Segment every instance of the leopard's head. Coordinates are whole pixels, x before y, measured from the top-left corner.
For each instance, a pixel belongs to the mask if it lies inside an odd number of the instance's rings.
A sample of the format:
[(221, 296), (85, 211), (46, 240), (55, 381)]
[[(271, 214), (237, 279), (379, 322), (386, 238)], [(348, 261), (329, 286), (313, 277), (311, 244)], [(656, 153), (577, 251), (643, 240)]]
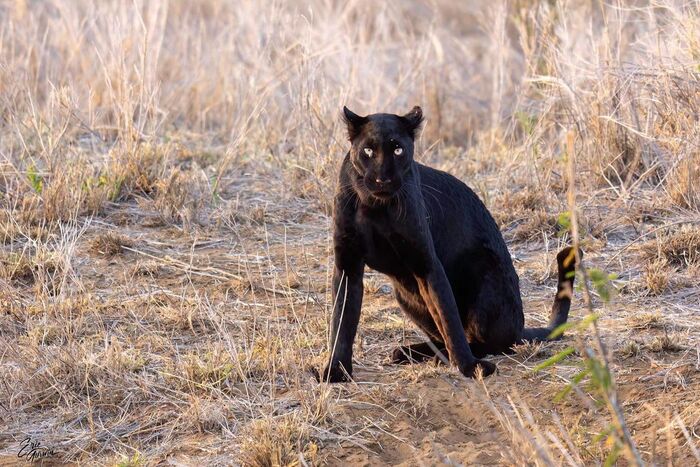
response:
[(405, 177), (411, 170), (414, 153), (414, 142), (423, 120), (422, 109), (417, 106), (403, 116), (382, 113), (360, 116), (343, 107), (343, 114), (351, 144), (350, 156), (353, 167), (357, 173), (356, 188), (366, 191), (372, 197), (384, 200), (394, 197), (402, 187)]

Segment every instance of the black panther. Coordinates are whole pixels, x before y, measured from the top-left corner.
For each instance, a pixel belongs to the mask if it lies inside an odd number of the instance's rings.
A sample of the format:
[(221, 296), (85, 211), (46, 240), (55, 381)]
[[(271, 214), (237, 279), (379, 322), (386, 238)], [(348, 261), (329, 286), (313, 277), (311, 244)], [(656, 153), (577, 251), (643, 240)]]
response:
[(329, 382), (347, 381), (352, 375), (352, 350), (360, 316), (363, 294), (363, 274), (365, 265), (387, 275), (391, 280), (399, 306), (431, 341), (397, 348), (392, 357), (394, 363), (426, 360), (442, 353), (467, 377), (474, 377), (479, 367), (485, 377), (496, 371), (496, 365), (482, 358), (488, 354), (508, 352), (513, 345), (528, 340), (545, 341), (553, 329), (567, 321), (574, 279), (575, 259), (571, 247), (558, 252), (558, 287), (548, 327), (542, 328), (524, 328), (524, 318), (518, 278), (504, 240), (494, 220), (480, 199), (468, 186), (448, 173), (414, 162), (414, 141), (423, 121), (422, 110), (417, 106), (403, 116), (381, 113), (360, 117), (345, 107), (343, 111), (351, 147), (342, 164), (334, 204), (334, 244), (335, 266), (333, 279), (334, 305), (331, 327), (329, 363), (320, 377)]

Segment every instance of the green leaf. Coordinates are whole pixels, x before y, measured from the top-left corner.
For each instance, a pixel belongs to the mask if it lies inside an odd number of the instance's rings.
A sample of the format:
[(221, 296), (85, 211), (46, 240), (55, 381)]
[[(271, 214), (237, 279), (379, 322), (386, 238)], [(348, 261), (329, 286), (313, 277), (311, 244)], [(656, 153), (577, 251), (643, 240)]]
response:
[(610, 424), (606, 427), (606, 429), (597, 434), (593, 439), (593, 443), (597, 443), (608, 436), (612, 433), (614, 429), (614, 425)]
[(611, 282), (618, 277), (614, 274), (608, 274), (601, 270), (593, 268), (588, 270), (588, 276), (596, 291), (603, 301), (607, 302), (610, 300), (611, 296), (615, 289)]
[(591, 375), (591, 381), (598, 390), (608, 393), (612, 387), (612, 377), (608, 368), (599, 359), (590, 357), (586, 359), (586, 364), (590, 371)]
[(28, 168), (27, 175), (29, 181), (32, 187), (36, 193), (40, 194), (43, 190), (43, 179), (38, 173), (35, 166), (33, 165)]
[(576, 351), (573, 347), (567, 347), (567, 348), (549, 358), (535, 367), (533, 371), (537, 372), (556, 364), (563, 360)]
[(562, 335), (568, 330), (572, 328), (577, 324), (573, 322), (568, 322), (562, 324), (557, 327), (549, 334), (548, 339), (555, 339), (560, 336)]
[(590, 313), (577, 323), (577, 329), (583, 329), (587, 328), (590, 324), (598, 320), (599, 316), (599, 314), (595, 313)]
[(122, 176), (116, 178), (112, 181), (112, 185), (110, 190), (109, 197), (110, 201), (114, 202), (118, 200), (122, 190), (122, 186), (125, 179), (126, 178)]
[(577, 322), (570, 322), (564, 323), (556, 328), (549, 334), (548, 339), (554, 339), (560, 336), (569, 329), (574, 328), (578, 330), (584, 329), (590, 325), (590, 324), (598, 319), (599, 315), (595, 313), (593, 313), (586, 316), (581, 320)]
[(584, 369), (573, 377), (568, 385), (557, 394), (554, 399), (555, 402), (559, 402), (565, 398), (573, 389), (575, 385), (577, 385), (585, 378), (590, 374), (590, 370)]
[(604, 467), (610, 467), (615, 464), (621, 453), (621, 448), (618, 442), (615, 442), (610, 452), (606, 458), (604, 462)]
[(558, 224), (561, 228), (562, 230), (567, 231), (570, 229), (571, 225), (571, 218), (570, 213), (569, 211), (565, 211), (558, 216)]

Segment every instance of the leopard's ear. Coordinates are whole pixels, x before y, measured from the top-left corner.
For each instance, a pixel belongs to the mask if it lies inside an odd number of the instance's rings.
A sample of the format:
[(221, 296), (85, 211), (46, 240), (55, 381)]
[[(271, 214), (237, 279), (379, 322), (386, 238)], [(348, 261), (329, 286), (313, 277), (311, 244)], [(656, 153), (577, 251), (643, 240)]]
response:
[(405, 125), (411, 136), (414, 140), (424, 120), (422, 110), (419, 106), (414, 106), (409, 112), (401, 117), (401, 118)]
[(368, 119), (367, 117), (363, 117), (356, 114), (344, 106), (343, 109), (343, 119), (347, 127), (348, 137), (350, 141), (354, 140), (356, 136), (360, 133), (362, 126), (367, 123)]

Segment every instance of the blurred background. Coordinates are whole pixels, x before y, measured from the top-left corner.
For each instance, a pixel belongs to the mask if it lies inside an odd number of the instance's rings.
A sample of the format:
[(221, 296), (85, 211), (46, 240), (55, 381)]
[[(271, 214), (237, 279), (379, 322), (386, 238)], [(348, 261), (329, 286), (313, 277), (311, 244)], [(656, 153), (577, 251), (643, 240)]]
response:
[[(86, 157), (97, 165), (96, 152), (112, 161), (133, 157), (135, 141), (161, 142), (175, 140), (187, 147), (211, 151), (216, 171), (227, 170), (233, 160), (275, 165), (302, 178), (314, 178), (305, 189), (322, 200), (333, 177), (331, 167), (346, 149), (338, 113), (345, 103), (357, 113), (402, 112), (421, 104), (428, 119), (421, 141), (428, 154), (445, 147), (474, 148), (496, 155), (507, 145), (510, 160), (526, 159), (534, 174), (536, 161), (560, 156), (561, 132), (574, 127), (580, 136), (579, 146), (594, 184), (621, 186), (622, 192), (636, 182), (661, 181), (672, 201), (697, 210), (698, 193), (687, 180), (698, 160), (698, 3), (693, 1), (615, 2), (583, 1), (419, 1), (387, 2), (349, 1), (269, 2), (183, 1), (115, 2), (18, 0), (1, 2), (1, 95), (4, 163), (25, 172), (30, 165), (47, 171), (47, 184), (56, 161)], [(131, 182), (129, 174), (105, 172), (103, 176)], [(52, 134), (51, 150), (33, 146)]]

